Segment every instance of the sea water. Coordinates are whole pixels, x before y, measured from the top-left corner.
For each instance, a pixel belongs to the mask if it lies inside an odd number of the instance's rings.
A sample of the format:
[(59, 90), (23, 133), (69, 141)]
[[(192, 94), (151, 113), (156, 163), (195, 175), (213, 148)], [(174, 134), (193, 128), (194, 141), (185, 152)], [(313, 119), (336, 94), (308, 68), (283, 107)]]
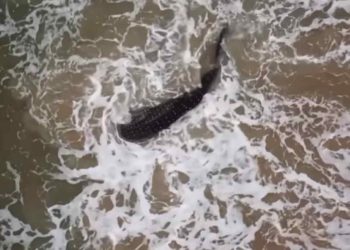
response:
[[(5, 0), (0, 3), (0, 232), (0, 249), (255, 249), (348, 249), (350, 241), (350, 35), (350, 3), (345, 0), (286, 0), (178, 1), (62, 0)], [(226, 56), (220, 61), (222, 72), (212, 91), (205, 96), (201, 104), (147, 143), (137, 144), (124, 141), (117, 136), (116, 125), (130, 119), (129, 110), (153, 105), (199, 86), (201, 66), (200, 58), (223, 23), (229, 23), (229, 33), (223, 43)]]

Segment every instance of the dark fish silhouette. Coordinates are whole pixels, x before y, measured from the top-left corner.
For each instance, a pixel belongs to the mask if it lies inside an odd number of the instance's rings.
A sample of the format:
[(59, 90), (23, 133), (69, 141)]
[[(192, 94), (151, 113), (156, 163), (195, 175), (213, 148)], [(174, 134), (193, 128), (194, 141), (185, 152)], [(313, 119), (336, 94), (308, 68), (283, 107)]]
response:
[[(201, 101), (203, 97), (209, 90), (219, 71), (219, 67), (215, 67), (206, 73), (201, 77), (201, 87), (195, 89), (190, 92), (186, 92), (178, 97), (168, 100), (154, 107), (147, 107), (131, 112), (131, 122), (126, 124), (118, 124), (117, 129), (120, 137), (129, 141), (143, 141), (156, 135), (161, 131), (167, 128), (190, 110), (197, 106)], [(218, 59), (221, 49), (221, 42), (226, 31), (226, 28), (221, 32), (216, 50), (216, 60)]]

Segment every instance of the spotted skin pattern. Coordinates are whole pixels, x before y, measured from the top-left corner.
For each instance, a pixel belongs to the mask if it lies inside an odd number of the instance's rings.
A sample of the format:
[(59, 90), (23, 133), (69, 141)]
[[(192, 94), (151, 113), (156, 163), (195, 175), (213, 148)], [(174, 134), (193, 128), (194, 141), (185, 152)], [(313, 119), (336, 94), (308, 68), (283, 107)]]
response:
[[(205, 73), (201, 79), (201, 87), (195, 89), (190, 92), (186, 92), (178, 97), (168, 100), (154, 107), (149, 107), (131, 112), (132, 118), (130, 123), (117, 125), (117, 129), (120, 137), (128, 141), (144, 141), (155, 136), (161, 131), (168, 128), (176, 121), (190, 110), (196, 107), (201, 101), (203, 97), (209, 90), (219, 71), (219, 67), (216, 67)], [(221, 46), (221, 42), (226, 31), (224, 28), (220, 35), (216, 53), (216, 57), (218, 58)]]

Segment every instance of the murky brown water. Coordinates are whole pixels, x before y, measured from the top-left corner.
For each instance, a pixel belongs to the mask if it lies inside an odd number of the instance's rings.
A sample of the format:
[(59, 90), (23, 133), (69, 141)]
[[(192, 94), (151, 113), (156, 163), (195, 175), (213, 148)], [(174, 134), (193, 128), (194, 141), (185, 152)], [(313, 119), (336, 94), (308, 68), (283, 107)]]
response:
[[(0, 174), (0, 249), (281, 249), (347, 249), (350, 241), (350, 38), (350, 6), (344, 1), (230, 1), (160, 2), (96, 1), (3, 1), (0, 5)], [(154, 104), (161, 100), (198, 86), (200, 74), (210, 67), (212, 55), (212, 40), (223, 20), (230, 22), (230, 34), (223, 45), (228, 56), (221, 61), (223, 74), (214, 89), (198, 107), (157, 138), (142, 146), (123, 142), (115, 133), (115, 124), (126, 118), (129, 109)]]

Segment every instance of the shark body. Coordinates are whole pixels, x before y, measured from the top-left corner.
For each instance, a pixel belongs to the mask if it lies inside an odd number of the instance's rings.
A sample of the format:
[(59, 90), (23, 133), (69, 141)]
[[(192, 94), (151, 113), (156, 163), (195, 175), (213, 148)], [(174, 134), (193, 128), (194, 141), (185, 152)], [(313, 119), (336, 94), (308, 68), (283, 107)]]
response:
[[(201, 87), (194, 89), (190, 92), (186, 92), (174, 98), (165, 101), (154, 107), (147, 107), (131, 112), (131, 122), (124, 124), (118, 124), (117, 129), (120, 137), (128, 141), (144, 141), (157, 135), (161, 131), (168, 128), (176, 121), (190, 110), (196, 107), (201, 101), (203, 97), (209, 90), (220, 70), (221, 69), (217, 66), (205, 73), (201, 78)], [(221, 32), (216, 49), (216, 62), (218, 58), (221, 50), (221, 43), (225, 33), (226, 33), (226, 28)]]

